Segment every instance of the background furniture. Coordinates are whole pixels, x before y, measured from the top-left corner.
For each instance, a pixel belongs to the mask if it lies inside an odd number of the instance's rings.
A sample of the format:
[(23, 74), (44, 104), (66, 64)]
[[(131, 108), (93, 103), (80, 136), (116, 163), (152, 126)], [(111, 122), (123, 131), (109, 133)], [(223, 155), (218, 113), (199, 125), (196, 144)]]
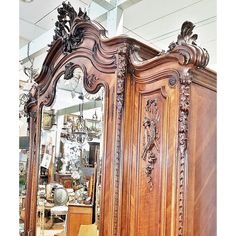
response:
[[(38, 175), (38, 144), (40, 140), (41, 105), (51, 106), (55, 96), (55, 84), (62, 74), (66, 80), (72, 79), (74, 70), (77, 66), (82, 69), (84, 74), (84, 88), (91, 93), (96, 93), (102, 85), (105, 91), (105, 103), (103, 139), (103, 155), (101, 167), (101, 194), (99, 235), (104, 236), (167, 236), (171, 235), (186, 236), (202, 235), (203, 236), (216, 236), (216, 73), (205, 68), (209, 60), (209, 56), (206, 50), (196, 44), (197, 35), (193, 34), (194, 25), (190, 22), (184, 22), (176, 42), (171, 43), (167, 51), (159, 52), (136, 40), (124, 36), (120, 36), (104, 40), (105, 30), (98, 24), (91, 22), (87, 14), (79, 10), (77, 15), (69, 3), (64, 3), (59, 14), (60, 21), (69, 25), (64, 29), (63, 23), (55, 32), (54, 40), (45, 60), (40, 74), (30, 92), (29, 99), (25, 107), (29, 114), (30, 140), (30, 161), (28, 174), (32, 177), (28, 183), (26, 209), (25, 236), (29, 232), (31, 236), (35, 235), (36, 186)], [(69, 208), (70, 222), (81, 214), (86, 218), (86, 222), (91, 223), (91, 208)], [(64, 12), (71, 20), (65, 19)]]
[(78, 235), (80, 228), (81, 225), (92, 224), (93, 208), (92, 206), (86, 206), (74, 205), (70, 204), (68, 207), (68, 212), (67, 231), (67, 236), (74, 236)]
[(66, 188), (72, 188), (72, 179), (71, 174), (56, 174), (56, 182), (60, 183), (62, 185)]

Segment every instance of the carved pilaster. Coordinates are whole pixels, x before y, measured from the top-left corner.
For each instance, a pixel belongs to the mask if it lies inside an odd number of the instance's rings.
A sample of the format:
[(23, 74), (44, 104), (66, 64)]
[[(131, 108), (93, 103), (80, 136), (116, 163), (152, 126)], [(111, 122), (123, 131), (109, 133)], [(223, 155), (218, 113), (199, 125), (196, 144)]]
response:
[[(159, 130), (160, 112), (158, 108), (158, 100), (157, 98), (155, 99), (151, 99), (147, 100), (146, 106), (145, 109), (147, 113), (147, 114), (144, 119), (143, 125), (145, 129), (144, 138), (145, 139), (143, 152), (141, 158), (145, 161), (146, 161), (145, 173), (147, 177), (149, 186), (149, 190), (152, 191), (153, 187), (152, 176), (152, 172), (154, 168), (154, 165), (158, 157), (160, 149), (160, 135)], [(156, 152), (154, 153), (152, 148), (156, 148)]]
[(119, 197), (120, 191), (119, 187), (120, 181), (120, 170), (121, 148), (121, 134), (122, 114), (124, 102), (125, 81), (127, 73), (127, 65), (128, 61), (127, 60), (128, 46), (129, 45), (125, 44), (124, 45), (117, 49), (117, 88), (116, 92), (117, 104), (117, 114), (116, 135), (116, 141), (114, 167), (114, 195), (113, 226), (113, 236), (117, 236), (118, 234), (118, 230), (119, 212), (118, 214), (119, 206)]
[(180, 99), (179, 104), (178, 137), (178, 189), (177, 198), (178, 210), (177, 208), (178, 216), (178, 236), (183, 236), (184, 232), (185, 207), (186, 198), (185, 195), (186, 170), (187, 166), (186, 167), (187, 158), (188, 136), (188, 125), (190, 105), (190, 97), (192, 77), (190, 73), (187, 73), (180, 78)]

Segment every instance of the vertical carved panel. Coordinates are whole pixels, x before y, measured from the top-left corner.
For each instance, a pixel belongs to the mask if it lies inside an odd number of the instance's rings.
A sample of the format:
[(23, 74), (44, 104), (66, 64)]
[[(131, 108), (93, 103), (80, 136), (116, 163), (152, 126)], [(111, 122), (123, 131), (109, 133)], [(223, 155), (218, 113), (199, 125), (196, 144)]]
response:
[(186, 165), (188, 138), (188, 124), (190, 104), (190, 97), (192, 77), (191, 74), (187, 73), (180, 78), (180, 98), (179, 109), (179, 113), (178, 140), (178, 161), (179, 165), (178, 180), (178, 191), (177, 196), (178, 200), (177, 205), (178, 203), (178, 223), (177, 221), (178, 227), (178, 236), (183, 236), (184, 234), (184, 229), (185, 207), (185, 195), (186, 169)]
[(119, 187), (120, 181), (120, 169), (121, 147), (121, 133), (122, 117), (124, 101), (125, 81), (127, 73), (127, 59), (128, 45), (125, 43), (122, 47), (118, 48), (117, 55), (117, 90), (116, 94), (117, 98), (117, 114), (116, 135), (115, 157), (114, 164), (114, 198), (113, 219), (113, 234), (114, 236), (118, 235), (118, 230), (119, 214), (118, 209), (119, 211), (119, 197), (120, 191)]
[[(145, 173), (147, 177), (147, 181), (149, 186), (149, 190), (152, 191), (153, 188), (152, 173), (153, 170), (155, 165), (154, 165), (158, 157), (160, 149), (160, 135), (159, 130), (160, 112), (157, 105), (158, 105), (158, 100), (157, 98), (155, 99), (148, 99), (146, 105), (145, 110), (147, 113), (144, 119), (143, 124), (145, 130), (144, 135), (144, 146), (142, 156), (141, 156), (144, 161), (146, 161)], [(154, 153), (152, 148), (156, 148), (156, 152)]]

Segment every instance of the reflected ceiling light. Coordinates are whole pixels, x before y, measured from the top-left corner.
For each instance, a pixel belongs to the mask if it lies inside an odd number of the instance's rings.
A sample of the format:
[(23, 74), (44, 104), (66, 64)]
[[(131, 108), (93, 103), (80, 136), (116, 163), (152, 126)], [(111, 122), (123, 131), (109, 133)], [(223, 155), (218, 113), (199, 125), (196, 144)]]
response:
[(79, 107), (79, 111), (80, 113), (76, 122), (65, 122), (62, 129), (61, 135), (62, 141), (66, 139), (72, 142), (76, 142), (81, 146), (85, 144), (87, 140), (88, 136), (88, 129), (86, 126), (85, 121), (83, 117), (83, 113), (84, 97), (83, 93), (81, 92), (78, 97), (81, 101), (81, 103)]

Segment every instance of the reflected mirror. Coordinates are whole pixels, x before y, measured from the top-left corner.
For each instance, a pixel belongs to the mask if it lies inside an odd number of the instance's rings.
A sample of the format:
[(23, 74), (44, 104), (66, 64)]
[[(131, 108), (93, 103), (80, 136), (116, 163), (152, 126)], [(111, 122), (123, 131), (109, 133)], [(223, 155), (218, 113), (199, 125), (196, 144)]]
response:
[(100, 200), (101, 178), (102, 151), (103, 129), (103, 116), (104, 108), (103, 103), (104, 91), (102, 87), (96, 94), (90, 94), (86, 92), (83, 86), (83, 73), (80, 68), (76, 68), (73, 73), (73, 77), (69, 80), (65, 80), (63, 74), (57, 82), (55, 99), (53, 103), (50, 107), (44, 106), (42, 110), (41, 133), (39, 165), (38, 189), (37, 202), (37, 216), (36, 235), (53, 235), (79, 236), (88, 235), (82, 232), (92, 231), (89, 235), (98, 235), (99, 230)]

